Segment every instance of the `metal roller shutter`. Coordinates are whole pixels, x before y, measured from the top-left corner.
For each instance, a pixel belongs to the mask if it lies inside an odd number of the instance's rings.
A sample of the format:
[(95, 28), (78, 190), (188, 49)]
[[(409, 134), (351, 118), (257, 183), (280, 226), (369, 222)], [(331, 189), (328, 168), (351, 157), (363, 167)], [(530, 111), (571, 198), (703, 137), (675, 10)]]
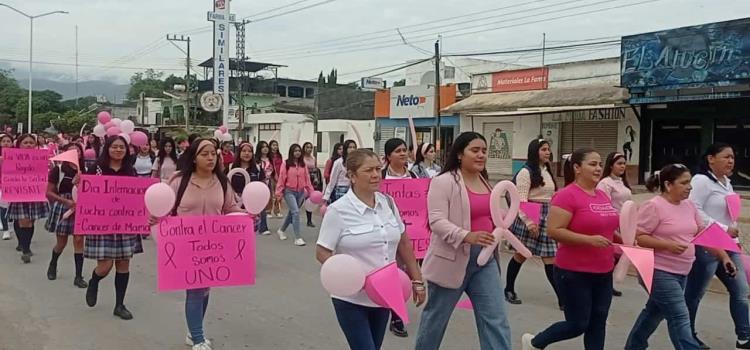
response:
[(562, 123), (560, 151), (563, 154), (571, 154), (575, 149), (582, 148), (592, 148), (598, 151), (604, 157), (608, 154), (618, 150), (618, 146), (617, 142), (618, 136), (618, 121), (572, 121)]
[(382, 158), (384, 155), (384, 151), (385, 143), (390, 139), (395, 137), (395, 127), (381, 127), (379, 131), (380, 135), (380, 139), (377, 144), (375, 152)]

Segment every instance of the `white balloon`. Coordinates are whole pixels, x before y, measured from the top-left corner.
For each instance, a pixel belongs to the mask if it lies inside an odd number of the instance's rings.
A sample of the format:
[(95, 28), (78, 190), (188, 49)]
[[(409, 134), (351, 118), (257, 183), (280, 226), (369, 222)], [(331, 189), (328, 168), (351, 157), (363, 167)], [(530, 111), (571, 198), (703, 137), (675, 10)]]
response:
[(131, 142), (130, 136), (126, 133), (123, 132), (118, 135), (122, 137), (123, 137), (129, 145)]
[(226, 141), (227, 142), (232, 141), (232, 135), (230, 133), (226, 133), (222, 135), (222, 141)]
[(133, 121), (129, 120), (125, 120), (121, 122), (120, 127), (121, 131), (124, 133), (129, 134), (133, 132), (134, 132), (135, 125), (134, 125)]
[(118, 118), (114, 118), (113, 120), (112, 118), (112, 121), (114, 125), (119, 127), (121, 125), (122, 121), (122, 120)]
[(216, 138), (218, 140), (222, 140), (222, 134), (220, 130), (215, 130), (214, 133), (214, 138)]
[(104, 137), (106, 134), (106, 130), (104, 125), (100, 124), (97, 124), (93, 129), (93, 134), (98, 137)]
[(319, 207), (319, 206), (313, 203), (308, 199), (303, 203), (303, 207), (306, 211), (314, 213), (318, 213)]

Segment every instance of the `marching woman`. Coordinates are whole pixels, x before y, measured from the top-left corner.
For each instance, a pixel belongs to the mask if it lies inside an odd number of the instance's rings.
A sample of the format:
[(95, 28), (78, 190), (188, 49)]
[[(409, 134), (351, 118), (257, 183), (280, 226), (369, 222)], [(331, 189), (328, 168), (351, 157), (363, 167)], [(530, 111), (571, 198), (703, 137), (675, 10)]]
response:
[(230, 165), (234, 162), (235, 156), (234, 152), (232, 150), (232, 146), (233, 146), (232, 142), (226, 141), (221, 143), (221, 152), (222, 164), (224, 168), (224, 169), (228, 169)]
[[(152, 177), (152, 171), (156, 157), (156, 155), (151, 151), (151, 147), (147, 144), (138, 148), (138, 153), (133, 159), (133, 167), (135, 170), (138, 177)], [(135, 147), (134, 144), (130, 146)]]
[[(16, 249), (22, 252), (21, 260), (25, 263), (30, 263), (33, 254), (30, 248), (31, 243), (34, 233), (34, 222), (39, 219), (47, 217), (49, 209), (46, 201), (44, 202), (18, 202), (10, 203), (7, 216), (9, 221), (13, 221), (19, 245)], [(38, 149), (36, 138), (30, 134), (23, 134), (16, 139), (16, 148), (23, 149)]]
[[(515, 181), (519, 194), (521, 202), (531, 202), (541, 204), (541, 210), (539, 224), (533, 221), (520, 211), (518, 216), (510, 228), (511, 232), (518, 237), (531, 252), (535, 256), (541, 257), (544, 264), (545, 274), (556, 295), (559, 309), (563, 309), (563, 303), (557, 290), (553, 275), (553, 264), (557, 249), (557, 243), (548, 235), (548, 226), (549, 202), (557, 189), (557, 185), (552, 174), (550, 162), (551, 152), (549, 142), (543, 139), (531, 140), (528, 146), (527, 161), (523, 167), (516, 175)], [(519, 253), (515, 253), (507, 266), (507, 278), (504, 294), (507, 301), (512, 304), (521, 304), (522, 300), (517, 297), (515, 290), (515, 282), (522, 265), (526, 259)]]
[[(627, 163), (624, 155), (618, 152), (612, 152), (607, 156), (603, 173), (602, 178), (597, 185), (597, 189), (603, 191), (610, 199), (614, 208), (619, 212), (621, 211), (623, 204), (627, 201), (632, 199), (632, 191), (627, 179), (626, 169)], [(623, 293), (613, 288), (613, 296), (622, 296)], [(619, 235), (616, 231), (616, 237)]]
[(428, 193), (429, 224), (432, 231), (432, 239), (422, 266), (422, 271), (428, 283), (429, 298), (422, 315), (416, 342), (416, 350), (435, 350), (439, 349), (453, 310), (464, 292), (468, 295), (473, 305), (481, 349), (511, 349), (511, 334), (501, 290), (502, 284), (497, 256), (493, 256), (484, 266), (479, 266), (477, 260), (482, 249), (494, 245), (494, 237), (491, 233), (494, 229), (490, 206), (491, 188), (487, 181), (486, 163), (487, 159), (487, 143), (482, 135), (474, 132), (464, 132), (456, 138), (446, 162), (443, 172), (432, 180)]
[(294, 144), (290, 147), (287, 161), (282, 165), (278, 182), (275, 192), (275, 197), (280, 201), (283, 197), (289, 210), (282, 226), (276, 231), (281, 241), (287, 239), (285, 232), (289, 225), (292, 224), (295, 239), (293, 243), (297, 246), (304, 246), (306, 243), (300, 235), (300, 207), (304, 199), (308, 197), (313, 192), (313, 188), (310, 182), (310, 176), (304, 161), (301, 148), (298, 144)]
[[(271, 187), (273, 191), (277, 186), (283, 162), (283, 158), (280, 152), (279, 145), (278, 141), (274, 140), (269, 141), (270, 153), (268, 156), (270, 159), (274, 169), (274, 175)], [(272, 204), (270, 214), (275, 217), (279, 218), (283, 217), (281, 213), (281, 200), (274, 197), (271, 198)]]
[[(683, 164), (671, 164), (666, 166), (648, 180), (647, 189), (652, 192), (659, 190), (661, 195), (655, 197), (641, 205), (638, 212), (637, 241), (639, 246), (654, 249), (654, 272), (651, 292), (645, 308), (641, 312), (630, 333), (625, 348), (627, 350), (648, 349), (648, 339), (658, 326), (662, 319), (666, 319), (670, 339), (675, 349), (691, 349), (698, 350), (700, 346), (694, 338), (690, 326), (689, 312), (685, 300), (684, 287), (695, 257), (695, 248), (691, 241), (704, 226), (703, 220), (693, 203), (688, 199), (691, 189), (691, 176), (689, 170)], [(735, 272), (735, 266), (724, 250), (710, 249), (712, 255), (716, 255), (722, 262), (722, 269), (732, 276)]]
[[(74, 209), (76, 204), (72, 198), (73, 187), (77, 180), (79, 169), (67, 162), (61, 162), (50, 170), (48, 180), (47, 197), (52, 204), (51, 211), (45, 225), (48, 231), (56, 235), (56, 244), (52, 251), (52, 256), (47, 273), (47, 278), (54, 281), (57, 277), (57, 264), (60, 256), (67, 245), (69, 236), (73, 235), (75, 272), (74, 285), (80, 288), (86, 288), (88, 285), (84, 279), (82, 273), (84, 257), (83, 258), (84, 236), (73, 234), (75, 216), (63, 217), (69, 209)], [(81, 145), (77, 143), (71, 143), (62, 147), (61, 151), (76, 149), (79, 154), (79, 165), (83, 164), (83, 150)]]
[[(728, 274), (719, 266), (720, 260), (702, 247), (696, 247), (696, 258), (689, 275), (685, 293), (687, 303), (690, 314), (691, 325), (698, 341), (702, 348), (709, 348), (697, 338), (695, 321), (700, 302), (713, 276), (716, 275), (729, 292), (729, 305), (730, 313), (734, 323), (737, 340), (736, 349), (750, 349), (750, 326), (748, 306), (748, 283), (740, 254), (735, 252), (727, 251), (737, 269), (735, 277)], [(708, 147), (703, 157), (699, 171), (693, 178), (691, 184), (693, 189), (690, 195), (690, 199), (698, 209), (707, 225), (715, 223), (724, 230), (738, 242), (739, 228), (729, 215), (726, 198), (735, 194), (729, 178), (734, 170), (735, 158), (733, 149), (730, 145), (722, 143), (716, 143)]]
[(592, 149), (578, 149), (572, 153), (564, 168), (566, 186), (552, 198), (547, 228), (551, 238), (560, 243), (555, 260), (554, 278), (556, 287), (564, 305), (565, 320), (554, 324), (535, 336), (530, 334), (524, 334), (522, 338), (522, 350), (544, 349), (551, 344), (570, 339), (583, 335), (583, 350), (603, 350), (606, 336), (606, 323), (612, 298), (612, 272), (614, 268), (614, 248), (612, 244), (614, 232), (619, 226), (619, 217), (606, 194), (596, 189), (602, 173), (602, 164), (600, 155)]
[[(273, 163), (270, 157), (270, 148), (267, 142), (261, 141), (257, 144), (258, 151), (255, 156), (258, 164), (265, 173), (265, 178), (264, 182), (269, 188), (270, 193), (274, 193), (276, 188), (275, 189), (276, 182), (275, 178), (277, 177)], [(275, 200), (272, 195), (271, 197), (265, 211), (266, 219), (270, 213), (273, 204)], [(262, 235), (267, 235), (267, 233), (263, 231)]]
[(435, 147), (429, 143), (424, 143), (419, 145), (415, 163), (410, 169), (420, 178), (432, 178), (438, 175), (442, 169), (436, 162), (436, 156)]
[[(310, 178), (311, 183), (315, 191), (322, 191), (323, 183), (322, 175), (319, 168), (317, 166), (317, 161), (314, 155), (314, 148), (313, 143), (307, 142), (303, 144), (304, 161), (307, 167)], [(307, 220), (307, 227), (315, 228), (315, 226), (312, 221), (312, 212), (306, 210)]]
[(167, 182), (176, 171), (178, 158), (174, 140), (169, 137), (165, 137), (161, 142), (157, 158), (153, 165), (151, 177), (158, 178), (163, 182)]
[[(8, 224), (7, 214), (8, 212), (9, 203), (0, 201), (0, 221), (2, 224), (2, 240), (11, 240), (11, 235), (10, 228)], [(0, 166), (2, 163), (2, 149), (7, 148), (13, 148), (13, 137), (7, 134), (2, 134), (0, 137)]]
[[(255, 159), (253, 145), (248, 142), (243, 142), (238, 146), (239, 154), (235, 159), (234, 163), (230, 165), (229, 169), (240, 168), (246, 170), (250, 177), (250, 182), (259, 181), (267, 184), (266, 172), (261, 168), (261, 164)], [(267, 223), (267, 215), (264, 209), (258, 216), (256, 223), (256, 232), (265, 235), (271, 235)], [(229, 180), (236, 195), (241, 195), (246, 185), (244, 175), (236, 174)], [(238, 204), (241, 202), (238, 199)]]
[(330, 181), (331, 173), (334, 162), (338, 159), (342, 157), (343, 153), (343, 143), (336, 143), (333, 148), (333, 151), (331, 156), (327, 161), (325, 166), (323, 176), (327, 185)]
[[(412, 281), (413, 299), (418, 307), (425, 301), (425, 290), (420, 271), (413, 252), (411, 241), (405, 232), (405, 227), (398, 210), (392, 198), (379, 192), (380, 188), (382, 165), (375, 153), (368, 150), (354, 150), (348, 154), (346, 165), (347, 175), (351, 182), (351, 189), (341, 198), (329, 207), (321, 225), (316, 250), (316, 258), (322, 264), (334, 254), (347, 254), (357, 259), (370, 271), (374, 271), (398, 260), (406, 265), (406, 272)], [(340, 326), (352, 350), (377, 350), (381, 348), (390, 312), (369, 299), (365, 291), (361, 291), (350, 297), (332, 295), (333, 306)]]
[[(116, 271), (114, 280), (116, 301), (113, 314), (124, 320), (129, 320), (134, 317), (124, 304), (124, 300), (130, 276), (130, 259), (136, 254), (143, 252), (141, 235), (106, 234), (104, 235), (86, 235), (84, 247), (84, 257), (97, 261), (96, 267), (93, 271), (86, 294), (86, 302), (89, 307), (93, 307), (97, 304), (99, 282), (107, 276), (114, 266)], [(103, 151), (95, 167), (89, 170), (90, 174), (109, 176), (136, 176), (136, 172), (133, 167), (128, 145), (125, 139), (120, 136), (111, 136), (106, 139)]]
[[(197, 139), (180, 158), (181, 170), (169, 184), (176, 193), (176, 200), (173, 215), (180, 216), (198, 216), (221, 215), (243, 211), (237, 204), (234, 193), (224, 172), (221, 155), (212, 141), (205, 139)], [(211, 344), (204, 334), (203, 323), (209, 300), (209, 288), (186, 290), (185, 311), (186, 320), (189, 332), (186, 342), (194, 350), (211, 350)]]
[(343, 145), (343, 152), (341, 158), (337, 159), (333, 164), (330, 177), (331, 181), (327, 183), (327, 186), (323, 198), (328, 204), (333, 203), (338, 199), (346, 194), (350, 187), (350, 182), (347, 176), (346, 162), (348, 154), (357, 149), (357, 143), (352, 140), (346, 140)]

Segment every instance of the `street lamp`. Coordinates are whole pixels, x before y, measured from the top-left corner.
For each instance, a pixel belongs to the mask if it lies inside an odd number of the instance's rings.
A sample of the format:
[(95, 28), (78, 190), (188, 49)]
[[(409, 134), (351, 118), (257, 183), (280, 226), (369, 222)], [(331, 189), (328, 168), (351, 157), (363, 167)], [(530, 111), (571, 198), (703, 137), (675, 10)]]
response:
[(6, 7), (26, 17), (30, 20), (30, 33), (29, 56), (28, 88), (28, 133), (32, 133), (32, 92), (33, 50), (33, 27), (34, 19), (54, 14), (68, 14), (68, 11), (54, 11), (41, 14), (37, 15), (30, 15), (23, 12), (9, 5), (0, 2), (0, 6)]

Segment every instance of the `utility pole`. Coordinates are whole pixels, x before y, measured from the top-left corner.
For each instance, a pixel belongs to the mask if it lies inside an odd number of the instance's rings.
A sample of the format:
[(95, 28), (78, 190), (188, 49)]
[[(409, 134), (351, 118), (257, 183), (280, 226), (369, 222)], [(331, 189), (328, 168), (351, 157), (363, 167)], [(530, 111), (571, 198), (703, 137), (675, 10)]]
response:
[(244, 130), (245, 114), (246, 107), (245, 105), (243, 83), (249, 76), (246, 71), (246, 66), (245, 62), (247, 59), (245, 52), (245, 46), (246, 24), (251, 22), (248, 20), (244, 20), (240, 22), (235, 22), (236, 34), (236, 53), (239, 73), (237, 78), (238, 84), (237, 103), (239, 107), (239, 115), (237, 129), (239, 137), (242, 137), (242, 131)]
[[(441, 62), (440, 43), (440, 38), (435, 43), (434, 47), (435, 51), (435, 108), (435, 114), (437, 127), (436, 130), (436, 134), (434, 138), (434, 142), (435, 146), (438, 151), (442, 151), (441, 137), (441, 133), (440, 96), (440, 86), (441, 82), (440, 71)], [(414, 152), (419, 152), (415, 148)]]
[(76, 25), (75, 28), (75, 86), (76, 102), (76, 106), (78, 106), (79, 98), (79, 65), (78, 60), (79, 56), (78, 49), (78, 25)]
[(546, 66), (545, 65), (545, 60), (546, 42), (546, 33), (543, 33), (542, 51), (542, 67)]
[[(191, 90), (190, 83), (190, 73), (191, 65), (190, 46), (191, 40), (189, 36), (180, 35), (179, 39), (174, 33), (171, 37), (167, 34), (167, 40), (171, 42), (179, 41), (180, 42), (187, 42), (187, 52), (183, 51), (186, 55), (186, 75), (185, 79), (186, 87), (186, 95), (185, 122), (185, 129), (189, 134), (190, 107)], [(175, 45), (176, 46), (179, 48), (179, 46)]]

